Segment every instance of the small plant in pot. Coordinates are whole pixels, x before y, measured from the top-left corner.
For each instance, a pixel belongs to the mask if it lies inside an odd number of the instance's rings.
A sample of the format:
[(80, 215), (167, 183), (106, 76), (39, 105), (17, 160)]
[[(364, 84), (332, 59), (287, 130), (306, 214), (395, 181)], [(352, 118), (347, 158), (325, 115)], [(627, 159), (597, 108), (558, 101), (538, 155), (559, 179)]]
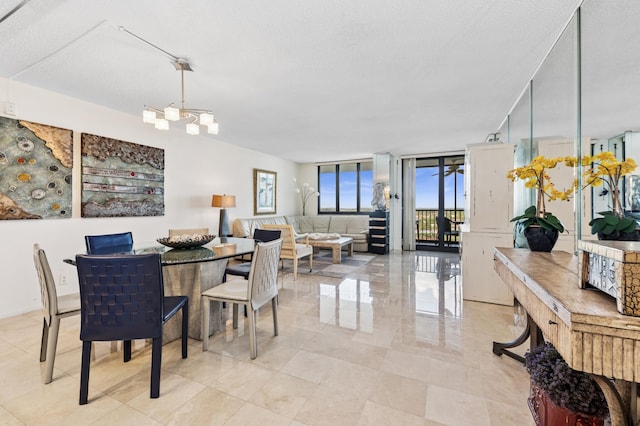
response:
[(637, 221), (640, 217), (625, 212), (622, 205), (622, 197), (620, 191), (620, 183), (622, 177), (636, 170), (636, 162), (630, 158), (620, 162), (611, 151), (605, 151), (592, 156), (582, 156), (582, 164), (585, 168), (584, 175), (586, 186), (603, 187), (603, 194), (610, 195), (610, 211), (598, 212), (601, 217), (594, 218), (589, 222), (592, 234), (597, 234), (600, 240), (639, 240), (640, 234)]
[(517, 230), (521, 231), (526, 237), (529, 247), (533, 251), (551, 251), (560, 233), (565, 231), (565, 227), (557, 217), (550, 212), (546, 211), (545, 196), (549, 201), (558, 200), (568, 201), (576, 186), (577, 180), (567, 189), (561, 191), (556, 189), (546, 170), (555, 167), (560, 163), (570, 161), (561, 157), (557, 158), (546, 158), (542, 156), (536, 156), (528, 165), (510, 170), (507, 177), (513, 181), (520, 180), (525, 181), (525, 188), (536, 189), (536, 205), (528, 207), (522, 215), (514, 217), (511, 221), (516, 223)]
[(529, 400), (530, 408), (538, 425), (603, 425), (605, 419), (609, 414), (608, 407), (603, 392), (596, 383), (588, 374), (571, 369), (551, 343), (547, 342), (528, 351), (525, 355), (525, 367), (531, 377), (531, 394)]

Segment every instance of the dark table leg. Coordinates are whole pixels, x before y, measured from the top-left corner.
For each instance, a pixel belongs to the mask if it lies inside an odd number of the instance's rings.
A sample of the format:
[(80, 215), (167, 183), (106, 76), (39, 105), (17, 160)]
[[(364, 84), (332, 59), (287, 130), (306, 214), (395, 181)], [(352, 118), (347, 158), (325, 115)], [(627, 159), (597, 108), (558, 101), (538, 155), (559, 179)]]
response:
[(514, 340), (506, 343), (493, 342), (493, 353), (499, 356), (506, 355), (524, 364), (524, 358), (521, 356), (508, 350), (510, 348), (514, 348), (520, 346), (525, 343), (527, 339), (530, 339), (530, 349), (544, 342), (544, 339), (541, 331), (537, 325), (527, 313), (527, 324), (521, 335)]

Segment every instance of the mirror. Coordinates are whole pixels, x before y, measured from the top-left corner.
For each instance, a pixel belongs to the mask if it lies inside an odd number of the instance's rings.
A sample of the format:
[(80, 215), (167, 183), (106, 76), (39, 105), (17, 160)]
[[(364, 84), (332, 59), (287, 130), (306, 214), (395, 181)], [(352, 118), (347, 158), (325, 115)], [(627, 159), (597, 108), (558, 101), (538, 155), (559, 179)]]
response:
[[(576, 48), (577, 19), (574, 15), (536, 74), (532, 82), (532, 96), (533, 100), (532, 115), (532, 145), (533, 155), (539, 155), (548, 158), (556, 158), (576, 155), (574, 148), (577, 137), (577, 115), (578, 114)], [(574, 203), (565, 201), (547, 201), (546, 211), (552, 213), (563, 223), (566, 232), (561, 234), (555, 248), (569, 252), (574, 251), (575, 241), (575, 230)], [(574, 179), (575, 170), (561, 163), (547, 171), (551, 182), (561, 191), (571, 187)]]
[[(637, 18), (640, 14), (640, 2), (633, 0), (586, 0), (582, 7), (582, 132), (583, 136), (599, 140), (608, 140), (629, 131), (640, 130), (640, 68), (640, 57), (636, 54), (638, 42), (640, 38), (640, 27), (637, 22)], [(631, 153), (635, 160), (640, 160), (640, 147), (637, 143), (626, 147), (628, 158)]]
[[(580, 26), (577, 15), (573, 17), (505, 121), (508, 137), (504, 136), (505, 125), (501, 126), (502, 139), (517, 145), (515, 166), (521, 166), (538, 154), (553, 156), (567, 155), (573, 140), (572, 155), (583, 155), (602, 150), (615, 150), (623, 158), (632, 158), (640, 164), (640, 74), (640, 57), (634, 53), (640, 40), (640, 28), (637, 24), (637, 18), (640, 14), (640, 2), (633, 0), (585, 0), (580, 9)], [(591, 236), (588, 224), (593, 210), (601, 212), (596, 195), (592, 196), (591, 187), (578, 194), (581, 201), (558, 212), (569, 229), (575, 230), (576, 239)], [(631, 176), (626, 184), (628, 208), (640, 208), (640, 202), (633, 201), (633, 195), (640, 201), (640, 190), (636, 184), (640, 178)], [(531, 205), (532, 192), (516, 185), (514, 208), (516, 213)], [(578, 91), (578, 75), (581, 79), (580, 91)], [(555, 213), (558, 208), (549, 206)], [(580, 136), (582, 143), (576, 144)], [(635, 172), (640, 177), (640, 169)]]
[[(520, 167), (530, 162), (533, 157), (530, 143), (530, 91), (528, 86), (515, 106), (508, 119), (509, 137), (509, 143), (516, 145), (515, 150), (514, 167)], [(533, 192), (525, 189), (524, 182), (517, 180), (514, 184), (514, 216), (521, 214), (530, 206), (534, 204)]]
[[(582, 97), (583, 101), (582, 120), (583, 135), (592, 139), (592, 152), (596, 153), (604, 150), (613, 152), (618, 159), (632, 158), (640, 165), (640, 106), (638, 102), (640, 98), (640, 58), (635, 54), (640, 36), (640, 28), (637, 24), (637, 17), (640, 12), (640, 3), (633, 0), (586, 0), (582, 8), (582, 25), (584, 29), (582, 39), (582, 76), (583, 84)], [(638, 176), (630, 175), (622, 187), (627, 193), (625, 209), (630, 210), (640, 207), (633, 200), (633, 194), (637, 189)], [(602, 188), (597, 188), (592, 192), (594, 212), (610, 210), (608, 195), (602, 195)], [(640, 170), (636, 169), (635, 175), (640, 175)]]

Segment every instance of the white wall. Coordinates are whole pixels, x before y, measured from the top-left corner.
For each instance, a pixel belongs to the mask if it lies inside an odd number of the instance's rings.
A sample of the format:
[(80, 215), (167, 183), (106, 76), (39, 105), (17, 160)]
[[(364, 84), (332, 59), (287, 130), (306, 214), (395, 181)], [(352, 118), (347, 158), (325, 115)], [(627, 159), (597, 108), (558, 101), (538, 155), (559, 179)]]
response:
[[(181, 125), (168, 132), (157, 131), (153, 126), (142, 123), (141, 116), (128, 115), (89, 103), (0, 78), (0, 105), (9, 100), (15, 103), (17, 115), (11, 117), (74, 130), (73, 211), (72, 219), (44, 220), (0, 220), (0, 318), (40, 308), (40, 292), (32, 257), (32, 245), (38, 242), (46, 252), (61, 295), (78, 290), (76, 270), (61, 260), (85, 252), (84, 235), (117, 232), (132, 231), (135, 242), (153, 241), (159, 237), (166, 236), (169, 228), (209, 227), (212, 233), (217, 233), (219, 210), (211, 207), (211, 194), (236, 194), (236, 208), (227, 211), (231, 220), (253, 216), (253, 167), (277, 172), (277, 215), (301, 214), (293, 179), (301, 166), (296, 163), (261, 153), (237, 147), (223, 141), (225, 131), (224, 122), (220, 123), (219, 137), (186, 135)], [(83, 132), (165, 149), (165, 215), (161, 217), (111, 218), (80, 218), (81, 183), (80, 136)], [(297, 178), (304, 182), (307, 176)]]
[[(318, 190), (318, 165), (309, 163), (308, 164), (300, 165), (297, 178), (298, 184), (302, 184), (307, 183)], [(306, 215), (311, 216), (317, 215), (318, 207), (318, 197), (312, 197), (307, 200)], [(296, 191), (295, 203), (295, 207), (302, 215), (302, 205), (300, 196)]]

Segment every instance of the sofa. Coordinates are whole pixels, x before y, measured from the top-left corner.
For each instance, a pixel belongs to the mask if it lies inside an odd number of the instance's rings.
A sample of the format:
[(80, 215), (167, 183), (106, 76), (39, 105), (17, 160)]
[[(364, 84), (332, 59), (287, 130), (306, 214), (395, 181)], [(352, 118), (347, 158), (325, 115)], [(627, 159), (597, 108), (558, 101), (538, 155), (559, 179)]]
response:
[(353, 238), (353, 250), (360, 252), (368, 252), (369, 215), (318, 215), (316, 216), (284, 216), (262, 217), (243, 219), (236, 219), (233, 224), (233, 237), (247, 237), (252, 236), (255, 228), (262, 228), (262, 224), (291, 224), (297, 234), (339, 234), (343, 237), (349, 237)]

